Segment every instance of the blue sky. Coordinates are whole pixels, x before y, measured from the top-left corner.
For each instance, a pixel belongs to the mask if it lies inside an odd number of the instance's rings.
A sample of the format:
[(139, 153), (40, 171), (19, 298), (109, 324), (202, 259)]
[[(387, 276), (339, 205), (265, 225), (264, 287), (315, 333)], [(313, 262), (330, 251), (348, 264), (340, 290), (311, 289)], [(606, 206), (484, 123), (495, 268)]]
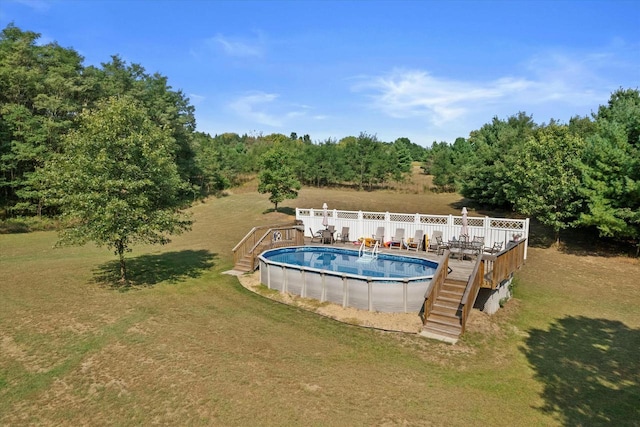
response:
[(41, 42), (57, 41), (61, 46), (77, 50), (85, 59), (84, 65), (100, 65), (116, 53), (129, 63), (140, 63), (148, 72), (166, 75), (173, 89), (183, 91), (195, 107), (198, 130), (214, 134), (229, 132), (256, 134), (309, 134), (315, 142), (367, 132), (389, 142), (403, 136), (427, 147), (434, 141), (452, 142), (498, 117), (504, 119), (523, 110), (541, 124), (552, 118), (566, 123), (573, 115), (586, 116), (605, 103), (616, 88), (640, 88), (640, 1), (330, 1), (216, 1), (196, 0), (170, 1), (132, 0), (128, 1), (2, 0), (0, 7), (0, 27), (12, 22), (20, 28), (42, 34)]

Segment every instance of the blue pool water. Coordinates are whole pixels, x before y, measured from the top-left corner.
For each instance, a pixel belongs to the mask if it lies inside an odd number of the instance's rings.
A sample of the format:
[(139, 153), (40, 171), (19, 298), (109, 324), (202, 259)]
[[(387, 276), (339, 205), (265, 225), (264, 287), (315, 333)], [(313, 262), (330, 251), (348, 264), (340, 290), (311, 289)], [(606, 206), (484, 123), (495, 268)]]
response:
[(427, 277), (433, 276), (439, 264), (429, 260), (390, 254), (379, 254), (376, 259), (361, 259), (358, 255), (358, 251), (331, 247), (289, 247), (266, 251), (262, 256), (271, 262), (293, 265), (368, 277), (385, 278), (397, 278), (402, 279), (406, 278)]

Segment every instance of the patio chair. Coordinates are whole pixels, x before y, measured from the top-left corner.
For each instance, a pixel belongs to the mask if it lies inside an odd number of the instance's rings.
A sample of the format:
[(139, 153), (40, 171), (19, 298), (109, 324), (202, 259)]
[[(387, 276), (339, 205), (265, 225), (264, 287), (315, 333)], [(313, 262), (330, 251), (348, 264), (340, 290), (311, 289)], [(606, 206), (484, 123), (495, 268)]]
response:
[(328, 229), (321, 231), (321, 239), (323, 244), (331, 244), (334, 242), (333, 233)]
[(413, 238), (410, 238), (405, 241), (405, 246), (408, 252), (409, 249), (410, 250), (415, 249), (416, 252), (420, 251), (422, 247), (424, 234), (423, 230), (416, 230), (416, 231)]
[(381, 246), (383, 244), (384, 236), (384, 231), (385, 231), (384, 227), (378, 227), (375, 234), (372, 236), (374, 240), (378, 242)]
[(482, 253), (483, 252), (484, 244), (484, 236), (474, 236), (472, 241), (470, 243), (470, 247), (473, 252), (476, 256)]
[(311, 244), (312, 242), (313, 244), (316, 239), (319, 244), (321, 242), (322, 232), (320, 231), (314, 233), (311, 227), (309, 227), (309, 228), (311, 235)]
[(438, 241), (437, 243), (438, 236), (441, 240), (442, 238), (442, 231), (437, 230), (432, 233), (432, 236), (430, 240), (429, 239), (429, 244), (427, 248), (427, 251), (432, 252), (438, 252)]
[(343, 243), (345, 243), (349, 241), (349, 227), (342, 227), (342, 229), (341, 233), (338, 234), (336, 240), (338, 240), (338, 239)]
[(437, 249), (437, 253), (438, 255), (442, 255), (446, 249), (450, 249), (450, 248), (449, 244), (443, 242), (442, 237), (440, 236), (436, 236), (435, 240), (436, 240)]
[(396, 245), (398, 249), (401, 249), (403, 242), (405, 233), (405, 229), (403, 228), (397, 228), (395, 234), (391, 239), (389, 243), (389, 247), (390, 249), (395, 247)]
[(494, 254), (500, 252), (502, 248), (503, 243), (501, 242), (495, 242), (492, 247), (485, 247), (484, 250), (485, 253)]

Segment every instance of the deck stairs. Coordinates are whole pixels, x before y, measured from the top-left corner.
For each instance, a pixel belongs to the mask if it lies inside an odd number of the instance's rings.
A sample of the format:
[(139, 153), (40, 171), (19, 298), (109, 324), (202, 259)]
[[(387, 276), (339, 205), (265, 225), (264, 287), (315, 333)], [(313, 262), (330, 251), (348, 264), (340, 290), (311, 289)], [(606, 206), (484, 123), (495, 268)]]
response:
[(244, 272), (253, 272), (258, 266), (258, 256), (266, 250), (271, 249), (292, 246), (299, 246), (304, 245), (304, 232), (302, 227), (298, 223), (290, 223), (270, 225), (255, 227), (233, 248), (234, 260), (234, 270)]
[(253, 261), (252, 263), (253, 258), (249, 255), (244, 255), (243, 257), (237, 260), (234, 266), (234, 270), (240, 271), (243, 272), (253, 272), (254, 270)]
[(462, 332), (462, 308), (461, 301), (467, 285), (466, 281), (449, 279), (447, 277), (434, 303), (433, 309), (427, 318), (422, 333), (422, 335), (446, 341), (454, 342), (458, 340)]

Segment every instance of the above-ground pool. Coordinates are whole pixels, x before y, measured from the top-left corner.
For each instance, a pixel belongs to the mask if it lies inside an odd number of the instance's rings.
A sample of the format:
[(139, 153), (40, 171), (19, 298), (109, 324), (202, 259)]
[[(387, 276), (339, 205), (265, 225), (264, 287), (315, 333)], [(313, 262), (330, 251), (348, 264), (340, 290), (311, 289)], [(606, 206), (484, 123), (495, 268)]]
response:
[(259, 256), (261, 282), (272, 289), (322, 301), (328, 301), (347, 307), (384, 312), (418, 312), (422, 307), (425, 293), (438, 266), (435, 262), (420, 258), (388, 254), (380, 254), (375, 258), (359, 257), (358, 251), (333, 247), (307, 247), (291, 247), (269, 250)]

